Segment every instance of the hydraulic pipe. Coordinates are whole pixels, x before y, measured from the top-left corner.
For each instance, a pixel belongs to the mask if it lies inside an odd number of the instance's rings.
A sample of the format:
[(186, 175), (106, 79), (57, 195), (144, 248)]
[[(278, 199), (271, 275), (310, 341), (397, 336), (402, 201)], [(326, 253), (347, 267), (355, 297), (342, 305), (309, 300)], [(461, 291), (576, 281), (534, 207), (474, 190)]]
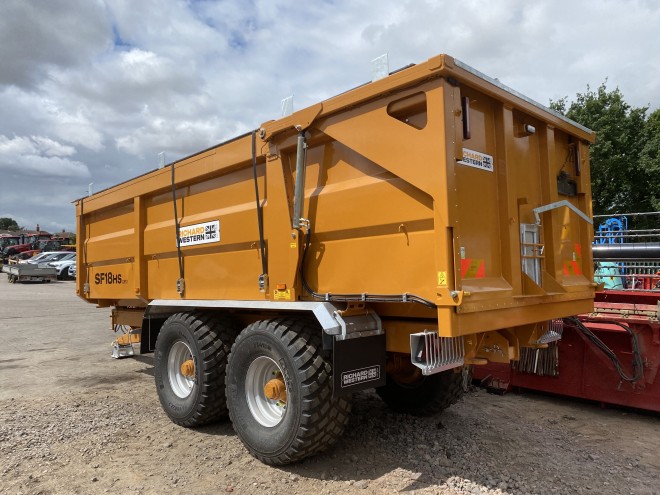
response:
[(297, 144), (296, 177), (294, 193), (294, 205), (293, 228), (297, 229), (301, 229), (301, 219), (303, 211), (305, 175), (305, 163), (306, 145), (304, 132), (300, 132), (298, 136)]
[(612, 244), (597, 244), (593, 246), (593, 255), (594, 259), (646, 259), (651, 259), (660, 258), (660, 243), (656, 242), (648, 243), (634, 243)]

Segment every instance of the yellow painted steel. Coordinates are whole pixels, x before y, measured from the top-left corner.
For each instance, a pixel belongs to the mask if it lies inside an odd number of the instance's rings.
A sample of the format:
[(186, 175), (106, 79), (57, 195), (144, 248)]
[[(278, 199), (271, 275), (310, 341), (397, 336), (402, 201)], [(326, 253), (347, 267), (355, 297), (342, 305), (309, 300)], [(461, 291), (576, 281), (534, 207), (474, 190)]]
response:
[[(251, 300), (294, 301), (313, 300), (302, 284), (300, 267), (305, 243), (304, 233), (292, 228), (297, 135), (301, 129), (307, 138), (304, 214), (313, 231), (303, 270), (308, 284), (319, 294), (414, 294), (436, 305), (435, 309), (416, 304), (378, 302), (370, 305), (386, 322), (388, 350), (408, 352), (411, 329), (435, 329), (443, 337), (474, 336), (475, 343), (465, 346), (474, 361), (515, 359), (520, 345), (530, 345), (531, 326), (541, 321), (591, 311), (593, 297), (592, 226), (565, 207), (542, 213), (538, 244), (540, 279), (534, 280), (523, 271), (521, 224), (535, 224), (534, 209), (565, 199), (588, 216), (592, 216), (588, 149), (594, 134), (510, 92), (456, 63), (452, 57), (441, 55), (278, 120), (263, 123), (256, 136), (256, 173), (263, 213), (269, 287), (261, 292), (257, 281), (262, 270), (252, 165), (252, 135), (245, 135), (174, 163), (178, 218), (181, 228), (218, 221), (218, 242), (182, 246), (185, 290), (180, 296), (176, 283), (179, 277), (171, 187), (171, 167), (159, 169), (77, 201), (78, 294), (90, 302), (133, 312), (155, 299)], [(575, 195), (565, 196), (557, 188), (559, 175), (574, 183)]]
[(131, 344), (140, 343), (141, 339), (141, 334), (126, 333), (128, 334), (123, 334), (118, 336), (115, 342), (119, 345), (129, 345)]

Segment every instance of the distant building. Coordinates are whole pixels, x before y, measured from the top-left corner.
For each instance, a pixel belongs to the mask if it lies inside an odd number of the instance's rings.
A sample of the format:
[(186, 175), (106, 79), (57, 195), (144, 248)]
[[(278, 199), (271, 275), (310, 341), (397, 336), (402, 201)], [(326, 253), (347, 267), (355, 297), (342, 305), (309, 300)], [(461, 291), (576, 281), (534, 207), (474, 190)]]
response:
[(63, 229), (61, 232), (53, 234), (47, 231), (41, 230), (39, 223), (34, 230), (30, 229), (8, 230), (0, 229), (0, 235), (7, 235), (19, 236), (23, 235), (27, 236), (31, 235), (48, 236), (52, 236), (60, 239), (69, 240), (73, 240), (76, 236), (75, 232), (68, 232)]
[(76, 234), (73, 232), (66, 232), (63, 228), (62, 232), (57, 233), (52, 235), (54, 236), (52, 237), (59, 238), (60, 238), (64, 240), (75, 240)]

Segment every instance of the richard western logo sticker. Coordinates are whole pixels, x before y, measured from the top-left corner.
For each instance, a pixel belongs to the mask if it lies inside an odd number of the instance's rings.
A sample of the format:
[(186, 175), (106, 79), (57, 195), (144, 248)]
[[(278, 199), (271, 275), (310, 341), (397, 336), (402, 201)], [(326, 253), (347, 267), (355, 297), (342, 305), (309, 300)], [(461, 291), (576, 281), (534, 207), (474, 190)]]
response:
[(462, 159), (457, 162), (460, 164), (491, 172), (494, 172), (493, 157), (487, 154), (465, 148), (463, 148), (463, 154)]
[(179, 228), (179, 242), (181, 247), (218, 242), (220, 241), (220, 224), (219, 220), (214, 221), (191, 225)]
[(342, 388), (360, 384), (361, 383), (372, 381), (380, 379), (380, 365), (374, 365), (365, 368), (344, 372), (341, 375), (341, 386)]

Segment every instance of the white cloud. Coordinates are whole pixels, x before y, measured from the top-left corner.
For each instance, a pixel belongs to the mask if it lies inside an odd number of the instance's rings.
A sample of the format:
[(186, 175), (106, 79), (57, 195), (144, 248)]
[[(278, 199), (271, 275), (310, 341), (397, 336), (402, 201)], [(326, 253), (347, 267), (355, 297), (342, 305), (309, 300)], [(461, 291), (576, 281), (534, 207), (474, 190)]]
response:
[(32, 155), (19, 157), (14, 163), (17, 170), (27, 175), (41, 175), (59, 177), (70, 177), (74, 176), (81, 177), (90, 177), (90, 172), (86, 165), (80, 162), (57, 157), (48, 157)]
[[(215, 143), (224, 139), (218, 136), (219, 129), (223, 129), (227, 134), (227, 138), (248, 131), (239, 127), (235, 124), (229, 123), (221, 124), (217, 118), (206, 121), (173, 121), (155, 117), (153, 120), (147, 120), (143, 126), (134, 130), (131, 134), (117, 137), (115, 142), (118, 149), (134, 156), (150, 159), (154, 164), (156, 155), (161, 151), (167, 151), (168, 161), (174, 158), (178, 158), (192, 150), (201, 150), (209, 147), (209, 143)], [(176, 136), (177, 140), (171, 140), (170, 136)]]
[(0, 157), (4, 157), (8, 158), (12, 155), (35, 155), (58, 156), (69, 156), (75, 153), (74, 148), (63, 145), (49, 138), (41, 136), (17, 137), (12, 138), (2, 135), (0, 138)]
[(109, 48), (112, 42), (110, 24), (105, 14), (103, 2), (94, 0), (72, 3), (67, 0), (49, 0), (45, 2), (39, 2), (19, 0), (3, 0), (0, 6), (0, 59), (2, 63), (0, 74), (0, 84), (13, 85), (30, 88), (38, 86), (41, 78), (46, 77), (49, 70), (61, 67), (70, 67), (91, 62), (94, 55), (100, 50)]
[(70, 156), (75, 154), (75, 147), (64, 145), (49, 138), (40, 136), (31, 136), (34, 147), (38, 152), (47, 156)]
[(90, 173), (86, 165), (80, 162), (66, 158), (74, 154), (76, 150), (72, 147), (64, 145), (46, 137), (38, 136), (7, 138), (9, 137), (0, 134), (0, 170), (4, 172), (10, 172), (16, 175), (27, 177), (37, 175), (55, 177), (89, 177)]
[(5, 136), (0, 136), (0, 157), (6, 157), (7, 160), (13, 155), (19, 155), (33, 153), (36, 151), (35, 144), (28, 138), (22, 137), (18, 137), (11, 139)]

